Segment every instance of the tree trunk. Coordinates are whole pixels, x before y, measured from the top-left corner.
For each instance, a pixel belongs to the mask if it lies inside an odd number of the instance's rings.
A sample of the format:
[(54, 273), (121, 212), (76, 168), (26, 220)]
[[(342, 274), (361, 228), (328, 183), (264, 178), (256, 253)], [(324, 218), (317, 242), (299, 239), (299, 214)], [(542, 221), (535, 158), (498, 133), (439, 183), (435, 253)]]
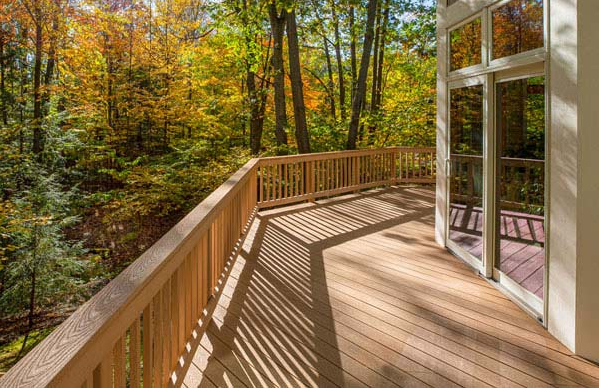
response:
[(307, 128), (306, 116), (303, 93), (303, 86), (301, 76), (301, 72), (299, 52), (299, 45), (297, 31), (296, 18), (295, 9), (287, 14), (287, 25), (288, 49), (290, 73), (293, 101), (296, 139), (299, 153), (309, 153), (310, 149), (309, 138)]
[(34, 154), (40, 154), (43, 150), (42, 116), (41, 76), (43, 40), (43, 31), (41, 23), (41, 11), (38, 4), (35, 11), (36, 16), (35, 25), (35, 47), (34, 70), (33, 79), (34, 105), (33, 120), (32, 124), (33, 128), (33, 139), (32, 150)]
[(366, 81), (368, 74), (370, 56), (374, 37), (374, 25), (377, 7), (377, 0), (369, 0), (368, 5), (368, 12), (364, 40), (363, 49), (357, 88), (352, 104), (352, 111), (348, 135), (347, 148), (351, 150), (356, 148), (356, 143), (361, 112), (363, 103), (365, 99), (366, 85)]
[(355, 21), (355, 10), (353, 5), (350, 5), (349, 16), (350, 40), (350, 52), (351, 68), (352, 80), (351, 91), (351, 95), (352, 107), (355, 95), (357, 83), (357, 65), (356, 42), (355, 33), (354, 29)]
[[(28, 73), (26, 70), (28, 67), (26, 54), (21, 54), (19, 58), (20, 86), (19, 91), (20, 102), (19, 100), (19, 123), (21, 124), (19, 127), (19, 153), (23, 155), (25, 144), (25, 134), (23, 129), (25, 122), (25, 96), (27, 92), (28, 80)], [(28, 31), (26, 27), (21, 32), (20, 40), (19, 44), (25, 47), (28, 37)]]
[(381, 36), (378, 59), (378, 83), (376, 91), (376, 96), (375, 103), (376, 109), (379, 109), (382, 103), (383, 79), (383, 75), (384, 55), (385, 51), (387, 30), (389, 18), (390, 11), (389, 0), (387, 0), (385, 6), (383, 17), (382, 31)]
[(379, 78), (378, 70), (379, 56), (379, 47), (381, 36), (381, 15), (380, 2), (377, 8), (376, 25), (375, 29), (372, 64), (372, 75), (371, 94), (371, 98), (370, 111), (373, 113), (376, 109), (375, 103), (376, 99), (376, 94), (377, 86)]
[(336, 4), (334, 0), (330, 0), (330, 4), (332, 11), (332, 15), (334, 27), (334, 31), (335, 39), (334, 45), (336, 60), (338, 77), (339, 87), (339, 102), (341, 118), (343, 121), (346, 117), (346, 111), (345, 107), (346, 101), (346, 96), (344, 75), (343, 62), (341, 50), (341, 40), (339, 24), (339, 20), (336, 9)]
[(258, 94), (256, 90), (255, 77), (255, 73), (250, 69), (252, 68), (248, 66), (246, 77), (247, 88), (250, 110), (250, 148), (253, 155), (257, 155), (260, 153), (262, 132), (262, 128), (260, 114), (260, 102)]
[(46, 116), (48, 113), (48, 106), (50, 98), (50, 85), (52, 84), (53, 80), (56, 63), (56, 41), (58, 37), (58, 16), (56, 13), (53, 17), (52, 28), (52, 33), (49, 37), (50, 45), (47, 58), (45, 75), (44, 78), (44, 92), (42, 98), (42, 116)]
[(330, 101), (330, 108), (332, 117), (335, 122), (336, 119), (336, 109), (335, 98), (332, 92), (334, 86), (334, 82), (332, 65), (331, 58), (328, 46), (328, 41), (326, 37), (327, 36), (323, 36), (323, 44), (324, 48), (327, 67), (328, 78), (329, 84), (327, 91)]
[(272, 2), (269, 7), (269, 14), (273, 40), (273, 47), (272, 64), (274, 75), (274, 91), (275, 113), (275, 134), (278, 146), (287, 145), (287, 122), (285, 90), (285, 75), (283, 61), (283, 42), (286, 19), (286, 12), (284, 8), (279, 16), (276, 3)]
[(4, 41), (4, 37), (0, 35), (0, 107), (2, 119), (2, 123), (7, 126), (8, 122), (8, 114), (6, 101), (7, 95), (5, 85), (5, 77), (6, 71), (5, 67)]

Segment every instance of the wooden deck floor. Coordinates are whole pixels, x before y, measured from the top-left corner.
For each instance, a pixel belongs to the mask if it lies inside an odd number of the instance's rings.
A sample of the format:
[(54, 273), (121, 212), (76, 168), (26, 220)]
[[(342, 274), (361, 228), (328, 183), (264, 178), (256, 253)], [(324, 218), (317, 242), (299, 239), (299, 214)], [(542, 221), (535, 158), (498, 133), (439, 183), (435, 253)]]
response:
[(538, 324), (467, 266), (436, 245), (433, 239), (434, 211), (433, 191), (422, 188), (395, 188), (332, 200), (263, 212), (257, 218), (240, 255), (235, 262), (206, 333), (189, 345), (190, 352), (181, 371), (183, 386), (287, 386), (350, 387), (423, 386), (446, 387), (520, 386), (531, 387), (556, 386), (599, 386), (599, 367), (575, 357)]

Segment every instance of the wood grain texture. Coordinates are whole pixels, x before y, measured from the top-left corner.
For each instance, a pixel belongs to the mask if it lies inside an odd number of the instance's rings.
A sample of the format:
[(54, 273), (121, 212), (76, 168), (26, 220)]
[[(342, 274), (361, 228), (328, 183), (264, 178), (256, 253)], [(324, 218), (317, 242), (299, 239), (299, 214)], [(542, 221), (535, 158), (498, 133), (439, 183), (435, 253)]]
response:
[(261, 212), (255, 221), (221, 295), (208, 330), (197, 340), (198, 346), (182, 385), (189, 387), (212, 383), (222, 386), (297, 386), (326, 387), (365, 386), (504, 387), (599, 386), (599, 367), (576, 358), (537, 323), (468, 266), (437, 246), (434, 240), (434, 193), (425, 188), (403, 187), (369, 192)]

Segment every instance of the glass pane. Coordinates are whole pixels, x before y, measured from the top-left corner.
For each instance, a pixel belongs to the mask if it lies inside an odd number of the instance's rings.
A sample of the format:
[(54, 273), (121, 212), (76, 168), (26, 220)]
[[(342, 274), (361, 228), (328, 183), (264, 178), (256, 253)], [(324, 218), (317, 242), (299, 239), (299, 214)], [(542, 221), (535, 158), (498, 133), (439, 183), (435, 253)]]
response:
[(544, 223), (545, 122), (545, 95), (544, 76), (511, 81), (497, 84), (497, 170), (497, 237), (498, 261), (495, 265), (506, 275), (532, 293), (543, 299), (544, 266), (545, 262), (544, 245), (545, 238)]
[(481, 41), (481, 18), (478, 18), (450, 32), (450, 70), (452, 71), (481, 63), (482, 54)]
[(450, 187), (450, 209), (449, 238), (460, 247), (480, 260), (482, 256), (483, 246), (482, 242), (483, 220), (482, 206), (483, 202), (483, 97), (483, 85), (475, 86), (451, 90), (450, 103), (450, 156), (451, 164)]
[(543, 47), (543, 0), (514, 0), (496, 9), (492, 13), (493, 39), (493, 47), (492, 58), (496, 59)]

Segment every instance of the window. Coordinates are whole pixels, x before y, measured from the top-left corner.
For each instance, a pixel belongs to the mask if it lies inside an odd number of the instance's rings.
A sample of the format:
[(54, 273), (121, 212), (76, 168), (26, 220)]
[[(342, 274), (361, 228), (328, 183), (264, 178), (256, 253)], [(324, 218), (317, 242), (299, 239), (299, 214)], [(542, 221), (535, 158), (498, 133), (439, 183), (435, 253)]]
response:
[(450, 71), (453, 71), (479, 64), (481, 63), (482, 55), (481, 26), (481, 18), (479, 17), (450, 32)]
[(496, 59), (517, 54), (538, 48), (543, 47), (543, 0), (513, 0), (506, 4), (497, 8), (492, 11), (492, 59)]

